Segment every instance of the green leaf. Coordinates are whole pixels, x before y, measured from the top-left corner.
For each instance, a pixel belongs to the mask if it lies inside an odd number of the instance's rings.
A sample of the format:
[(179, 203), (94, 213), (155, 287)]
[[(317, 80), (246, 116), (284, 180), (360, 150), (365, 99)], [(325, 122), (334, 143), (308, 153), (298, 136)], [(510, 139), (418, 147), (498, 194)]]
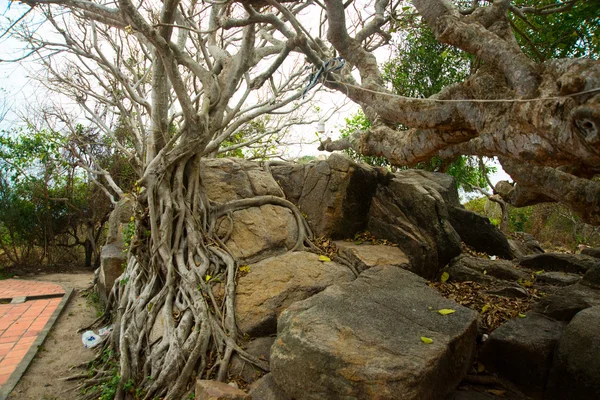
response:
[(431, 338), (425, 337), (420, 337), (420, 339), (423, 343), (428, 344), (434, 343), (433, 342), (433, 340)]
[(520, 318), (526, 318), (526, 315), (521, 313), (519, 313), (518, 316)]
[(207, 282), (211, 280), (209, 279), (213, 278), (209, 275), (207, 275), (205, 277), (205, 281)]
[(450, 277), (449, 273), (447, 272), (443, 272), (440, 279), (441, 282), (447, 282)]
[(457, 311), (456, 310), (450, 309), (441, 309), (437, 311), (439, 312), (438, 313), (442, 315), (448, 315), (453, 313)]
[(319, 261), (324, 262), (331, 262), (331, 259), (329, 257), (322, 255), (318, 257)]

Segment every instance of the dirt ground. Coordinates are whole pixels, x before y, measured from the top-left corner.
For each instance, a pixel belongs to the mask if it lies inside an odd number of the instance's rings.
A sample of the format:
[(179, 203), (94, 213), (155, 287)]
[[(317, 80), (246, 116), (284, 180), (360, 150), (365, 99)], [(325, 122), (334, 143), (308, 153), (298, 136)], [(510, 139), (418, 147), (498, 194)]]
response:
[(85, 372), (85, 369), (69, 368), (92, 360), (96, 354), (92, 350), (84, 348), (81, 339), (81, 334), (77, 333), (77, 330), (90, 324), (96, 317), (96, 310), (82, 294), (82, 291), (90, 286), (93, 279), (93, 273), (88, 272), (84, 273), (60, 273), (44, 274), (22, 277), (27, 279), (51, 282), (62, 284), (66, 288), (72, 288), (76, 289), (71, 299), (56, 322), (28, 369), (7, 399), (14, 400), (59, 400), (76, 398), (78, 393), (73, 390), (78, 382), (63, 381), (59, 379)]

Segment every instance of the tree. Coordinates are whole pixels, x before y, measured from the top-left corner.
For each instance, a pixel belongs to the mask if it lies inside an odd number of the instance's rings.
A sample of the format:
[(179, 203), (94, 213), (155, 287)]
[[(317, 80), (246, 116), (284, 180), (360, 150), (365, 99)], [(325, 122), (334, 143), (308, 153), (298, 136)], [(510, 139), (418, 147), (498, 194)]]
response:
[[(413, 165), (435, 157), (450, 158), (460, 155), (497, 156), (504, 169), (517, 182), (514, 186), (506, 182), (496, 185), (495, 190), (512, 205), (519, 206), (548, 201), (562, 202), (588, 222), (600, 225), (600, 183), (591, 179), (599, 172), (600, 156), (598, 149), (600, 142), (600, 62), (585, 58), (555, 59), (540, 62), (530, 59), (518, 44), (511, 26), (511, 14), (523, 19), (531, 15), (554, 15), (566, 10), (584, 13), (580, 26), (592, 27), (597, 17), (598, 1), (572, 1), (539, 7), (509, 0), (460, 2), (456, 5), (443, 0), (413, 0), (412, 4), (439, 41), (469, 53), (482, 65), (463, 82), (446, 87), (428, 99), (416, 99), (394, 95), (383, 86), (383, 79), (372, 50), (374, 38), (383, 37), (398, 24), (397, 4), (386, 0), (375, 1), (373, 17), (358, 32), (347, 27), (344, 5), (341, 0), (325, 0), (324, 7), (328, 14), (328, 40), (350, 66), (359, 70), (360, 83), (351, 75), (349, 66), (338, 75), (329, 74), (325, 84), (344, 93), (361, 106), (372, 123), (370, 128), (349, 140), (322, 143), (322, 149), (333, 150), (351, 147), (365, 155), (384, 156), (394, 165)], [(397, 124), (410, 127), (407, 131), (397, 130)]]

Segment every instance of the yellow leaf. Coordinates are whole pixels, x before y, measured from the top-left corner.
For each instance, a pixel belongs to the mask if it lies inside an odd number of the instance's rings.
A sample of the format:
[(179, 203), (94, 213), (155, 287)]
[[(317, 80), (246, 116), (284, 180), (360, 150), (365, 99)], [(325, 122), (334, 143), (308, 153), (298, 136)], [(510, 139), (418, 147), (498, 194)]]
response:
[(324, 262), (329, 262), (332, 260), (329, 257), (322, 255), (320, 256), (319, 257), (319, 261)]
[(526, 315), (521, 313), (519, 313), (518, 316), (520, 318), (526, 318)]
[(250, 271), (250, 267), (246, 265), (239, 267), (239, 271), (247, 273), (251, 272)]
[(488, 304), (486, 304), (482, 307), (481, 312), (481, 313), (485, 313), (490, 307), (490, 305)]
[(483, 273), (485, 276), (487, 274), (487, 270), (484, 270)]
[(444, 282), (448, 281), (448, 280), (450, 276), (448, 272), (443, 272), (440, 279), (442, 281), (440, 282)]
[(205, 277), (205, 281), (208, 282), (212, 277), (210, 275), (206, 275)]
[(430, 344), (434, 342), (433, 341), (431, 338), (425, 337), (420, 337), (421, 341), (426, 344)]
[(482, 363), (478, 362), (477, 365), (477, 372), (480, 373), (484, 372), (485, 371), (485, 367)]
[(535, 273), (536, 275), (540, 275), (540, 274), (544, 273), (544, 270), (539, 270), (541, 271), (536, 271)]
[(446, 315), (451, 314), (455, 312), (455, 310), (451, 309), (441, 309), (437, 311), (439, 312), (438, 313), (442, 315)]
[(526, 280), (522, 282), (522, 286), (527, 287), (532, 287), (533, 285), (534, 284), (530, 281)]
[(503, 396), (506, 392), (505, 390), (492, 389), (488, 389), (487, 392), (489, 392), (491, 394), (499, 396)]

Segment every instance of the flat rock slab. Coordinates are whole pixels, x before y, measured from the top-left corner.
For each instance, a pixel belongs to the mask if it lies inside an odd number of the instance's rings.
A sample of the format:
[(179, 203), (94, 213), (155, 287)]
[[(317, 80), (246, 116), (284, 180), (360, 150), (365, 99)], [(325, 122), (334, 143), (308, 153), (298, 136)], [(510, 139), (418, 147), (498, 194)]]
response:
[(576, 315), (566, 329), (559, 343), (549, 380), (546, 399), (560, 399), (579, 400), (596, 399), (600, 398), (600, 341), (600, 307), (596, 306), (582, 311)]
[(322, 262), (317, 255), (306, 252), (291, 252), (280, 256), (272, 257), (255, 264), (250, 265), (250, 272), (239, 279), (237, 287), (236, 302), (236, 313), (238, 325), (242, 332), (254, 337), (275, 334), (279, 314), (294, 302), (305, 299), (323, 290), (334, 283), (351, 281), (355, 278), (354, 274), (346, 267), (333, 262)]
[(576, 314), (585, 309), (595, 306), (600, 306), (600, 290), (595, 289), (588, 286), (579, 283), (561, 288), (551, 295), (543, 298), (534, 306), (534, 311), (539, 312), (553, 319), (561, 321), (570, 321)]
[(290, 396), (285, 393), (275, 382), (271, 373), (264, 376), (250, 386), (249, 393), (252, 399), (259, 400), (293, 400)]
[(483, 258), (474, 257), (464, 254), (455, 258), (444, 270), (450, 275), (450, 279), (454, 281), (473, 281), (483, 283), (492, 283), (496, 279), (508, 281), (517, 281), (520, 279), (527, 280), (531, 280), (530, 274), (515, 268), (511, 261), (499, 260), (491, 260)]
[(397, 247), (383, 245), (357, 244), (353, 242), (341, 241), (335, 241), (334, 243), (342, 255), (354, 264), (358, 271), (361, 272), (375, 266), (385, 266), (385, 265), (408, 268), (409, 260), (405, 253)]
[(547, 271), (549, 272), (544, 272), (537, 275), (537, 281), (546, 283), (557, 286), (566, 286), (574, 284), (580, 281), (581, 277), (580, 275), (563, 272), (551, 271)]
[(582, 254), (545, 253), (535, 255), (527, 256), (520, 259), (519, 265), (537, 271), (541, 270), (548, 271), (558, 271), (572, 273), (586, 273), (590, 268), (600, 266), (600, 259)]
[(566, 326), (564, 322), (555, 321), (543, 315), (535, 313), (529, 313), (526, 318), (517, 318), (509, 321), (493, 331), (479, 354), (479, 360), (490, 372), (495, 372), (512, 382), (524, 393), (535, 398), (542, 398), (546, 382), (551, 368), (554, 351)]
[[(294, 304), (281, 315), (278, 325), (278, 337), (271, 351), (271, 372), (277, 385), (296, 400), (315, 399), (441, 399), (456, 387), (471, 365), (477, 332), (477, 313), (440, 296), (425, 280), (406, 270), (390, 266), (370, 268), (351, 283), (334, 285), (309, 299)], [(445, 316), (438, 313), (438, 309), (455, 309), (454, 313)], [(432, 343), (425, 344), (420, 337), (432, 338)]]

